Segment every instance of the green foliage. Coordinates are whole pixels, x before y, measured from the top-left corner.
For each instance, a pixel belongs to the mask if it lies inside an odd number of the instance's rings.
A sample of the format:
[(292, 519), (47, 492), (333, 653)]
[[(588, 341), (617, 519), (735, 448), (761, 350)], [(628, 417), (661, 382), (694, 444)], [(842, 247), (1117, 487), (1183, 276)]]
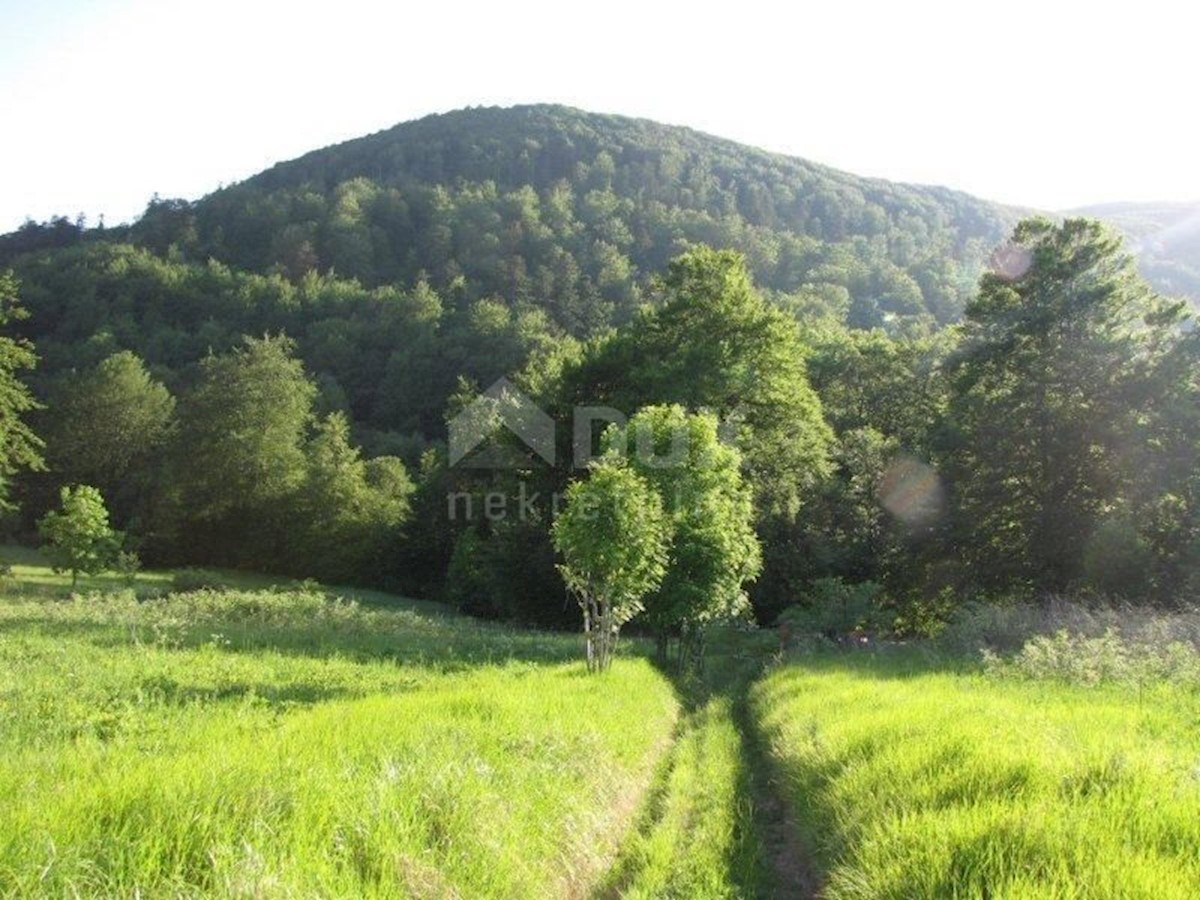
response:
[(206, 590), (219, 591), (230, 587), (228, 579), (221, 573), (206, 569), (193, 567), (179, 568), (173, 573), (171, 586), (173, 591), (182, 593)]
[(179, 464), (185, 503), (196, 519), (223, 520), (236, 510), (262, 508), (290, 494), (304, 478), (304, 458), (301, 442), (310, 418), (315, 389), (292, 354), (293, 344), (284, 338), (266, 337), (261, 339), (247, 338), (242, 346), (227, 354), (207, 357), (201, 364), (200, 379), (181, 404), (179, 448), (186, 457)]
[(826, 577), (814, 580), (802, 603), (785, 609), (778, 617), (778, 624), (787, 626), (794, 632), (835, 636), (848, 634), (860, 628), (874, 628), (879, 617), (875, 604), (880, 588), (874, 582), (848, 583), (838, 577)]
[(741, 475), (741, 457), (736, 448), (720, 441), (717, 419), (711, 414), (689, 414), (681, 405), (645, 407), (632, 416), (624, 429), (612, 428), (603, 436), (607, 458), (620, 458), (661, 496), (671, 524), (665, 577), (646, 601), (647, 620), (661, 636), (682, 632), (687, 641), (698, 637), (707, 623), (745, 616), (750, 610), (744, 587), (757, 576), (761, 565), (761, 550), (753, 528), (753, 498)]
[(104, 359), (91, 369), (64, 374), (50, 389), (46, 409), (38, 419), (47, 444), (48, 480), (56, 485), (82, 483), (96, 485), (110, 502), (117, 520), (124, 523), (144, 505), (144, 495), (154, 484), (162, 450), (171, 436), (175, 402), (168, 390), (148, 373), (141, 359), (131, 352), (122, 351)]
[(1053, 635), (1032, 637), (1010, 660), (985, 651), (986, 669), (991, 674), (1003, 677), (1052, 680), (1091, 686), (1107, 683), (1120, 683), (1139, 687), (1174, 682), (1200, 689), (1200, 650), (1192, 643), (1177, 640), (1164, 643), (1126, 641), (1112, 628), (1097, 637), (1078, 636), (1061, 629)]
[(682, 246), (701, 242), (744, 252), (761, 284), (864, 325), (922, 329), (958, 314), (985, 253), (1011, 223), (1014, 213), (951, 191), (887, 184), (711, 138), (689, 130), (552, 106), (529, 106), (510, 109), (472, 109), (420, 120), (288, 162), (190, 205), (177, 200), (154, 203), (131, 231), (132, 238), (164, 254), (171, 245), (193, 259), (214, 258), (237, 268), (300, 277), (308, 271), (335, 272), (369, 285), (413, 282), (424, 273), (438, 292), (460, 290), (469, 301), (494, 296), (537, 302), (562, 326), (577, 334), (593, 333), (631, 317), (652, 275)]
[(955, 366), (948, 457), (958, 504), (957, 538), (978, 581), (1001, 586), (1021, 585), (1059, 591), (1081, 578), (1086, 541), (1099, 525), (1102, 514), (1130, 493), (1135, 476), (1126, 447), (1144, 438), (1138, 402), (1154, 390), (1146, 374), (1177, 333), (1178, 307), (1159, 299), (1136, 274), (1131, 258), (1121, 253), (1119, 238), (1094, 221), (1073, 219), (1059, 225), (1037, 218), (1020, 224), (1009, 247), (997, 259), (997, 272), (984, 276), (977, 299), (968, 307), (962, 353)]
[(667, 571), (667, 552), (671, 536), (670, 519), (665, 515), (661, 498), (647, 482), (628, 467), (612, 459), (596, 464), (586, 480), (573, 483), (567, 491), (564, 507), (553, 525), (554, 544), (565, 560), (560, 570), (568, 588), (583, 608), (589, 670), (605, 671), (610, 665), (620, 627), (643, 609), (643, 598), (660, 584)]
[(369, 461), (362, 460), (359, 451), (351, 445), (349, 423), (341, 413), (334, 413), (317, 424), (315, 435), (306, 444), (304, 480), (297, 492), (293, 507), (299, 533), (294, 535), (292, 569), (327, 581), (342, 582), (358, 579), (377, 583), (386, 567), (384, 557), (409, 513), (409, 500), (413, 487), (402, 462), (394, 457), (379, 457)]
[(187, 529), (195, 560), (248, 563), (258, 559), (268, 569), (272, 558), (285, 556), (283, 522), (289, 501), (305, 480), (304, 435), (310, 421), (315, 388), (291, 353), (293, 344), (285, 338), (266, 337), (261, 339), (247, 338), (242, 346), (227, 354), (207, 357), (201, 364), (199, 380), (180, 403), (180, 429), (173, 455), (174, 483), (179, 493), (180, 527)]
[(108, 513), (101, 493), (94, 487), (86, 485), (62, 487), (60, 509), (48, 512), (39, 522), (39, 533), (47, 545), (47, 553), (56, 569), (71, 572), (72, 588), (76, 585), (79, 574), (93, 575), (113, 567), (125, 536), (110, 527)]
[[(9, 497), (11, 479), (18, 472), (25, 469), (37, 470), (42, 467), (42, 441), (32, 431), (26, 421), (27, 414), (38, 406), (27, 386), (20, 379), (20, 373), (33, 368), (38, 360), (30, 341), (0, 334), (0, 512), (14, 509)], [(5, 328), (27, 316), (23, 307), (18, 304), (18, 282), (10, 271), (0, 270), (0, 328)]]
[(1100, 523), (1085, 547), (1082, 564), (1083, 585), (1102, 595), (1128, 598), (1141, 596), (1145, 593), (1153, 562), (1151, 549), (1138, 532), (1134, 523), (1127, 518), (1110, 518)]
[(753, 287), (743, 258), (736, 253), (700, 247), (673, 259), (659, 287), (660, 303), (610, 340), (596, 345), (580, 364), (565, 371), (566, 395), (583, 404), (606, 403), (624, 412), (655, 404), (678, 404), (690, 410), (705, 410), (718, 416), (743, 453), (746, 469), (762, 514), (795, 515), (806, 492), (827, 472), (831, 434), (823, 419), (819, 400), (807, 382), (804, 347), (795, 323), (767, 305)]

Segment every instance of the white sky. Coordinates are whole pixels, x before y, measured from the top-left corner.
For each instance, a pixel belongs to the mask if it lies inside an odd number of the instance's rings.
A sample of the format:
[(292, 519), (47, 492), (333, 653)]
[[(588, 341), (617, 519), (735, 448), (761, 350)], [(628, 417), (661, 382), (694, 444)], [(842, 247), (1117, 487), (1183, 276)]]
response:
[(105, 215), (110, 225), (139, 214), (152, 193), (193, 198), (303, 152), (426, 114), (471, 105), (555, 102), (680, 124), (867, 175), (947, 185), (1013, 204), (1057, 209), (1107, 200), (1200, 200), (1195, 90), (1196, 24), (1182, 0), (1114, 4), (1016, 0), (995, 2), (740, 2), (715, 6), (618, 0), (596, 3), (449, 0), (409, 3), (137, 0), (0, 0), (0, 232), (55, 213)]

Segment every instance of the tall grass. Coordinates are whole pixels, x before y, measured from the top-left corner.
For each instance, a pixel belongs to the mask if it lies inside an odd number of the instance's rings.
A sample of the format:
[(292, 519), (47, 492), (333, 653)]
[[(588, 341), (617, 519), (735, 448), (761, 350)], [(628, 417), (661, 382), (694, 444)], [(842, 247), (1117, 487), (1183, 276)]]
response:
[(827, 879), (826, 898), (1060, 897), (1065, 898), (1193, 898), (1200, 895), (1200, 705), (1193, 691), (1167, 685), (1145, 693), (1116, 686), (1085, 687), (1054, 682), (1001, 680), (980, 674), (929, 671), (913, 651), (813, 656), (775, 670), (752, 690), (752, 708), (786, 780), (786, 791)]
[(7, 896), (384, 896), (529, 897), (585, 894), (606, 868), (671, 737), (679, 706), (669, 682), (641, 658), (624, 659), (601, 681), (584, 676), (574, 638), (502, 629), (457, 618), (335, 600), (317, 590), (207, 591), (140, 600), (130, 594), (51, 601), (20, 596), (0, 601), (0, 894)]

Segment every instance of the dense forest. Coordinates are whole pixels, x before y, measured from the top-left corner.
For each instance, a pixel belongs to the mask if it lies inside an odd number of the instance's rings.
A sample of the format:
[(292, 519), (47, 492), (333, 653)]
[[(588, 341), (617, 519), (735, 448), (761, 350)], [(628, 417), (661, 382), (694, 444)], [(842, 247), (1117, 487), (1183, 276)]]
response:
[[(1054, 223), (948, 191), (867, 180), (672, 127), (554, 107), (470, 110), (421, 120), (284, 163), (195, 202), (155, 199), (136, 223), (112, 229), (60, 219), (0, 238), (10, 375), (33, 389), (3, 401), (11, 530), (28, 535), (67, 485), (96, 486), (128, 541), (150, 562), (234, 566), (389, 587), (448, 600), (473, 613), (551, 624), (572, 622), (546, 507), (524, 516), (455, 519), (450, 495), (559, 496), (583, 473), (570, 465), (575, 408), (602, 405), (653, 421), (681, 410), (712, 415), (736, 446), (757, 548), (742, 552), (754, 610), (765, 621), (796, 600), (871, 587), (895, 624), (916, 628), (952, 597), (1078, 590), (1163, 602), (1196, 585), (1200, 568), (1200, 345), (1186, 306), (1152, 290), (1114, 233), (1090, 218)], [(491, 470), (450, 464), (446, 422), (504, 375), (558, 422), (556, 466), (517, 453), (516, 465)], [(1193, 289), (1181, 274), (1166, 280), (1176, 295)], [(695, 547), (720, 538), (695, 530)]]

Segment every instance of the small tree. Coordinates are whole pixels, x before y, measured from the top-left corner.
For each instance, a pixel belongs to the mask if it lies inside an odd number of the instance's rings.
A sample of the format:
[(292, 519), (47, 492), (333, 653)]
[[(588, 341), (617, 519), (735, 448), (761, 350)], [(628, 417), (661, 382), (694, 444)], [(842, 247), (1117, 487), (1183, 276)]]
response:
[(100, 491), (92, 486), (80, 485), (75, 487), (65, 486), (61, 489), (61, 509), (48, 512), (39, 522), (39, 532), (49, 546), (48, 554), (56, 571), (70, 571), (72, 590), (76, 587), (79, 573), (94, 575), (110, 567), (121, 549), (123, 535), (110, 527), (107, 509)]
[(553, 530), (555, 545), (566, 561), (560, 568), (567, 585), (583, 609), (588, 671), (599, 672), (609, 668), (621, 626), (642, 610), (642, 598), (657, 587), (664, 577), (669, 539), (669, 525), (658, 493), (644, 480), (616, 459), (599, 462), (587, 480), (569, 486), (564, 509), (557, 519)]
[(603, 437), (608, 458), (627, 459), (627, 465), (666, 501), (671, 537), (666, 574), (646, 602), (647, 619), (658, 635), (660, 655), (665, 656), (670, 635), (678, 636), (681, 666), (700, 662), (705, 627), (712, 622), (747, 617), (751, 609), (744, 588), (761, 570), (761, 549), (753, 528), (754, 511), (751, 490), (741, 476), (741, 456), (737, 449), (720, 441), (717, 418), (707, 413), (688, 413), (682, 406), (647, 406), (635, 413), (624, 430), (612, 427)]

